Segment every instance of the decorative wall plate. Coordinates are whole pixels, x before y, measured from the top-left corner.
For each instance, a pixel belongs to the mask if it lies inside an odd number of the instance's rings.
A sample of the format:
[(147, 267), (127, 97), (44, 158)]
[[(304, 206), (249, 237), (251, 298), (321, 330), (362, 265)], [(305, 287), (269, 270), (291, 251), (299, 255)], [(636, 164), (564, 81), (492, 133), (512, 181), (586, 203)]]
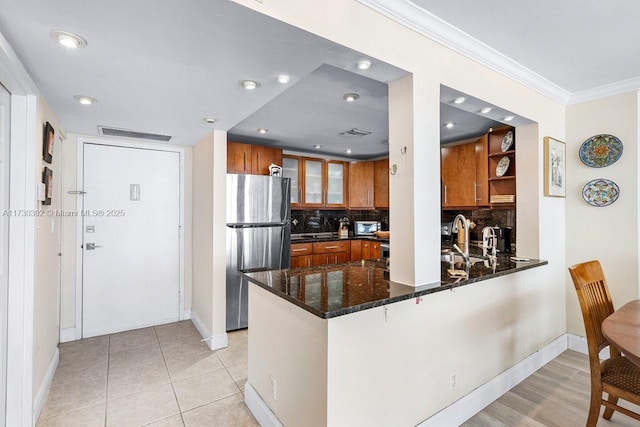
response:
[(508, 169), (510, 164), (510, 160), (509, 157), (505, 156), (501, 158), (496, 167), (496, 175), (497, 177), (501, 177), (505, 175)]
[(590, 167), (606, 167), (616, 162), (621, 157), (623, 150), (623, 144), (617, 137), (607, 134), (600, 134), (587, 139), (581, 146), (579, 150), (579, 157), (584, 164)]
[(596, 179), (591, 181), (590, 181), (583, 187), (582, 196), (587, 203), (593, 206), (602, 207), (610, 205), (617, 200), (620, 192), (618, 185), (612, 181), (607, 179)]
[(512, 131), (508, 131), (503, 138), (501, 144), (501, 151), (504, 152), (508, 151), (511, 147), (513, 143), (513, 133)]

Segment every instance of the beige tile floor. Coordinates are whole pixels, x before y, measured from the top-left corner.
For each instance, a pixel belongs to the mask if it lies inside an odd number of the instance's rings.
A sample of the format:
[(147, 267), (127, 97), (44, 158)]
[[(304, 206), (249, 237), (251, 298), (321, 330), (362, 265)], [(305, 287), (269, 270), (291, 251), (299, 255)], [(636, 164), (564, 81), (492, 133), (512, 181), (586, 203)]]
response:
[(70, 427), (75, 426), (152, 426), (156, 427), (193, 426), (254, 426), (258, 425), (244, 403), (243, 393), (247, 375), (247, 330), (229, 333), (229, 347), (212, 353), (201, 340), (201, 336), (190, 321), (175, 323), (82, 340), (60, 345), (60, 361), (47, 400), (37, 423), (37, 427), (60, 426)]

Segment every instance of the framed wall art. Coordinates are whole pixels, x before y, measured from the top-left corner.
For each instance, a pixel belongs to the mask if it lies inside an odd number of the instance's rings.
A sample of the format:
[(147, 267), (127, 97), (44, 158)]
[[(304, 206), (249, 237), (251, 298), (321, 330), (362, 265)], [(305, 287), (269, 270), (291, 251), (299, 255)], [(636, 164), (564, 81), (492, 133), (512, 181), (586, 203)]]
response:
[(49, 122), (46, 122), (44, 129), (43, 144), (43, 158), (45, 162), (50, 163), (52, 162), (53, 151), (54, 139), (54, 135), (55, 131)]
[(52, 170), (45, 166), (42, 175), (42, 181), (45, 186), (45, 197), (42, 203), (44, 205), (51, 205), (53, 192)]
[(566, 197), (566, 148), (565, 143), (550, 137), (544, 137), (544, 195), (554, 197)]

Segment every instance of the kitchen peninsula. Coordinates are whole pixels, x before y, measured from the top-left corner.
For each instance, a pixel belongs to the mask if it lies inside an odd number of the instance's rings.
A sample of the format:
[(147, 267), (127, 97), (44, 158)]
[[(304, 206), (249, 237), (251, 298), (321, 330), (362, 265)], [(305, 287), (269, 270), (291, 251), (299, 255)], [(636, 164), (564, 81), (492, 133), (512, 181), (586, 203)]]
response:
[[(249, 286), (249, 314), (250, 320), (248, 381), (245, 389), (247, 405), (256, 413), (256, 402), (264, 402), (283, 425), (341, 426), (346, 425), (416, 425), (476, 386), (476, 381), (487, 381), (479, 371), (477, 379), (461, 378), (450, 394), (434, 393), (435, 385), (450, 382), (449, 370), (439, 367), (439, 349), (446, 344), (455, 347), (454, 343), (440, 342), (446, 329), (467, 328), (471, 342), (481, 338), (482, 326), (473, 323), (475, 310), (485, 310), (477, 293), (495, 294), (513, 285), (509, 277), (547, 265), (546, 261), (511, 262), (507, 255), (498, 255), (497, 264), (487, 267), (481, 261), (468, 268), (468, 279), (452, 279), (446, 273), (448, 263), (443, 263), (443, 281), (416, 287), (390, 282), (387, 278), (385, 260), (361, 261), (338, 265), (274, 271), (252, 271), (243, 273), (255, 286)], [(501, 304), (514, 306), (514, 291), (504, 290)], [(493, 307), (497, 320), (505, 306)], [(461, 309), (448, 313), (446, 308), (456, 306)]]

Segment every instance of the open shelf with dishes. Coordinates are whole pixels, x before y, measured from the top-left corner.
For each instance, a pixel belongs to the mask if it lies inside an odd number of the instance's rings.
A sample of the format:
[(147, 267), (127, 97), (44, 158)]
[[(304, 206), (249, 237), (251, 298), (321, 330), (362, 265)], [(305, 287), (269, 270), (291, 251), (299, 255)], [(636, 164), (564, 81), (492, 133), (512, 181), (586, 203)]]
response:
[(488, 134), (489, 142), (488, 164), (489, 198), (490, 204), (492, 208), (511, 208), (515, 206), (516, 190), (516, 146), (515, 129), (510, 126), (504, 126), (499, 128), (495, 128)]

